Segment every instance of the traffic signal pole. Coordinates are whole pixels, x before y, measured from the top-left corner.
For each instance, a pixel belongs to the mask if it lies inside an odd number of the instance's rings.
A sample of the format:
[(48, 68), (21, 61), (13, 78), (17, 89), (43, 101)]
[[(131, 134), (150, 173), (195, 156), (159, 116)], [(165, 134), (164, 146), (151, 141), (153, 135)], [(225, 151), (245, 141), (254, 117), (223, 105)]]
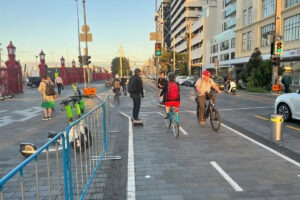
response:
[[(156, 0), (155, 5), (155, 19), (156, 27), (155, 25), (156, 29), (156, 44), (158, 41), (158, 34), (157, 30), (158, 32), (158, 26), (157, 28), (158, 24), (158, 19), (159, 15), (158, 17), (157, 6), (157, 0)], [(155, 59), (156, 71), (156, 85), (155, 83), (156, 87), (156, 96), (158, 96), (158, 86), (157, 88), (158, 80), (158, 57), (159, 56), (155, 55)]]
[[(88, 56), (88, 45), (87, 30), (86, 15), (86, 13), (85, 0), (83, 0), (82, 3), (83, 3), (84, 19), (84, 25), (86, 30), (85, 33), (85, 45), (86, 47), (85, 56)], [(86, 66), (87, 64), (86, 68), (87, 66), (87, 82), (89, 88), (90, 86), (90, 80), (89, 69), (89, 65), (87, 62)]]
[(281, 23), (282, 21), (281, 16), (281, 12), (282, 0), (276, 0), (275, 20), (275, 33), (273, 36), (273, 47), (271, 44), (271, 54), (273, 62), (272, 75), (272, 85), (279, 84), (278, 81), (279, 80), (278, 75), (278, 70), (280, 63), (280, 56), (282, 53), (282, 49), (279, 49), (278, 42), (281, 42), (282, 45), (282, 27)]

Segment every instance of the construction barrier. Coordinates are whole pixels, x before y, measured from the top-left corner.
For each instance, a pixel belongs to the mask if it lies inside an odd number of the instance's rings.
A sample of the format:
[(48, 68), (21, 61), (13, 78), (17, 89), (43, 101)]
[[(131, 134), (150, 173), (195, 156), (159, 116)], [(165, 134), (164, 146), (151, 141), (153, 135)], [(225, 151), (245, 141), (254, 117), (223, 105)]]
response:
[[(104, 158), (106, 158), (107, 144), (107, 129), (109, 122), (109, 99), (108, 95), (101, 104), (83, 116), (67, 127), (65, 132), (61, 132), (57, 134), (45, 144), (39, 148), (29, 157), (3, 177), (0, 181), (0, 200), (10, 199), (63, 199), (67, 200), (80, 199), (84, 199), (92, 182), (96, 172), (100, 167)], [(75, 137), (79, 133), (83, 133), (79, 137)]]

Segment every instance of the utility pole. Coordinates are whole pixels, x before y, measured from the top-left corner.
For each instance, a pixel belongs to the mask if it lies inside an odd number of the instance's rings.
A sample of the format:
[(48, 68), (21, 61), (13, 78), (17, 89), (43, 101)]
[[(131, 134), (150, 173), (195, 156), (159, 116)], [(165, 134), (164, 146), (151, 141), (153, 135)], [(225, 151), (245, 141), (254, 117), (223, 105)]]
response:
[(188, 41), (188, 76), (191, 76), (191, 66), (192, 64), (191, 60), (192, 61), (191, 49), (192, 43), (191, 45), (192, 41), (192, 21), (190, 17), (189, 22), (189, 28), (188, 35), (189, 33), (188, 38), (189, 36)]
[(281, 41), (282, 39), (282, 27), (281, 22), (282, 24), (281, 13), (281, 9), (282, 1), (280, 0), (276, 0), (275, 17), (275, 33), (273, 36), (273, 47), (271, 43), (271, 55), (273, 60), (272, 77), (272, 84), (278, 84), (278, 70), (280, 63), (280, 55), (282, 52), (279, 54), (274, 52), (274, 49), (277, 47), (274, 47), (277, 41)]
[(120, 43), (120, 78), (122, 78), (122, 46)]
[[(158, 26), (157, 28), (158, 24), (158, 18), (159, 16), (157, 10), (157, 0), (156, 0), (155, 7), (155, 15), (156, 31), (156, 44), (158, 41)], [(155, 85), (157, 85), (158, 81), (158, 56), (155, 55), (156, 72), (156, 83)], [(158, 87), (156, 86), (156, 96), (158, 96)]]
[(78, 32), (78, 44), (79, 56), (81, 56), (81, 51), (80, 38), (80, 34), (79, 21), (79, 17), (78, 4), (78, 0), (74, 0), (76, 1), (77, 9), (77, 18)]
[[(86, 17), (86, 13), (85, 0), (82, 1), (83, 4), (84, 18), (85, 34), (85, 56), (88, 56), (88, 44), (87, 31), (88, 33), (87, 28)], [(87, 76), (88, 87), (90, 87), (90, 81), (89, 68), (89, 64), (87, 64), (87, 74), (88, 78)]]
[(176, 36), (174, 36), (173, 43), (174, 44), (173, 47), (173, 70), (175, 74), (176, 65), (175, 63), (176, 63), (175, 47), (176, 45)]

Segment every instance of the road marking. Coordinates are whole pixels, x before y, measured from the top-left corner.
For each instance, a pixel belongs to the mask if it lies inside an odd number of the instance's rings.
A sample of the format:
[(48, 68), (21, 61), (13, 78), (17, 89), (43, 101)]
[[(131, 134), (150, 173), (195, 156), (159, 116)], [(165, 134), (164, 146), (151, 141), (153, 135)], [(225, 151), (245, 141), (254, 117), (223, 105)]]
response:
[[(188, 133), (182, 128), (183, 127), (179, 125), (179, 128), (181, 132), (185, 135), (188, 135)], [(155, 112), (158, 114), (162, 116), (165, 116), (161, 113), (159, 112)]]
[(295, 127), (288, 125), (285, 127), (298, 131), (300, 131), (300, 128)]
[(224, 124), (222, 124), (222, 126), (230, 130), (236, 134), (241, 136), (250, 141), (267, 150), (282, 158), (298, 167), (300, 167), (300, 163), (282, 154), (275, 150), (270, 148), (263, 144), (258, 142), (255, 140), (249, 137), (234, 129)]
[(233, 188), (234, 189), (236, 190), (234, 191), (241, 192), (244, 190), (227, 174), (215, 161), (211, 161), (210, 163), (219, 173)]
[(129, 130), (128, 145), (128, 165), (127, 184), (127, 200), (135, 200), (135, 173), (134, 168), (135, 170), (134, 163), (134, 153), (133, 138), (133, 134), (131, 117), (126, 114), (122, 112), (119, 112), (123, 115), (128, 118), (129, 124)]
[(254, 117), (264, 120), (268, 121), (269, 119), (266, 118), (261, 116), (255, 115)]

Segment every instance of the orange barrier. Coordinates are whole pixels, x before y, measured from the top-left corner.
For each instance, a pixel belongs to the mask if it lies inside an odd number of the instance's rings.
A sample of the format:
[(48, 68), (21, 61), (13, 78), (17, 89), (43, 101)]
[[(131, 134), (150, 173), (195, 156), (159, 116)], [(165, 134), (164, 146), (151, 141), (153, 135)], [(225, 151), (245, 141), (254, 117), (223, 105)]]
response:
[(84, 88), (83, 90), (83, 94), (86, 96), (96, 95), (96, 88)]
[(282, 91), (282, 85), (280, 84), (273, 84), (272, 87), (272, 91)]

